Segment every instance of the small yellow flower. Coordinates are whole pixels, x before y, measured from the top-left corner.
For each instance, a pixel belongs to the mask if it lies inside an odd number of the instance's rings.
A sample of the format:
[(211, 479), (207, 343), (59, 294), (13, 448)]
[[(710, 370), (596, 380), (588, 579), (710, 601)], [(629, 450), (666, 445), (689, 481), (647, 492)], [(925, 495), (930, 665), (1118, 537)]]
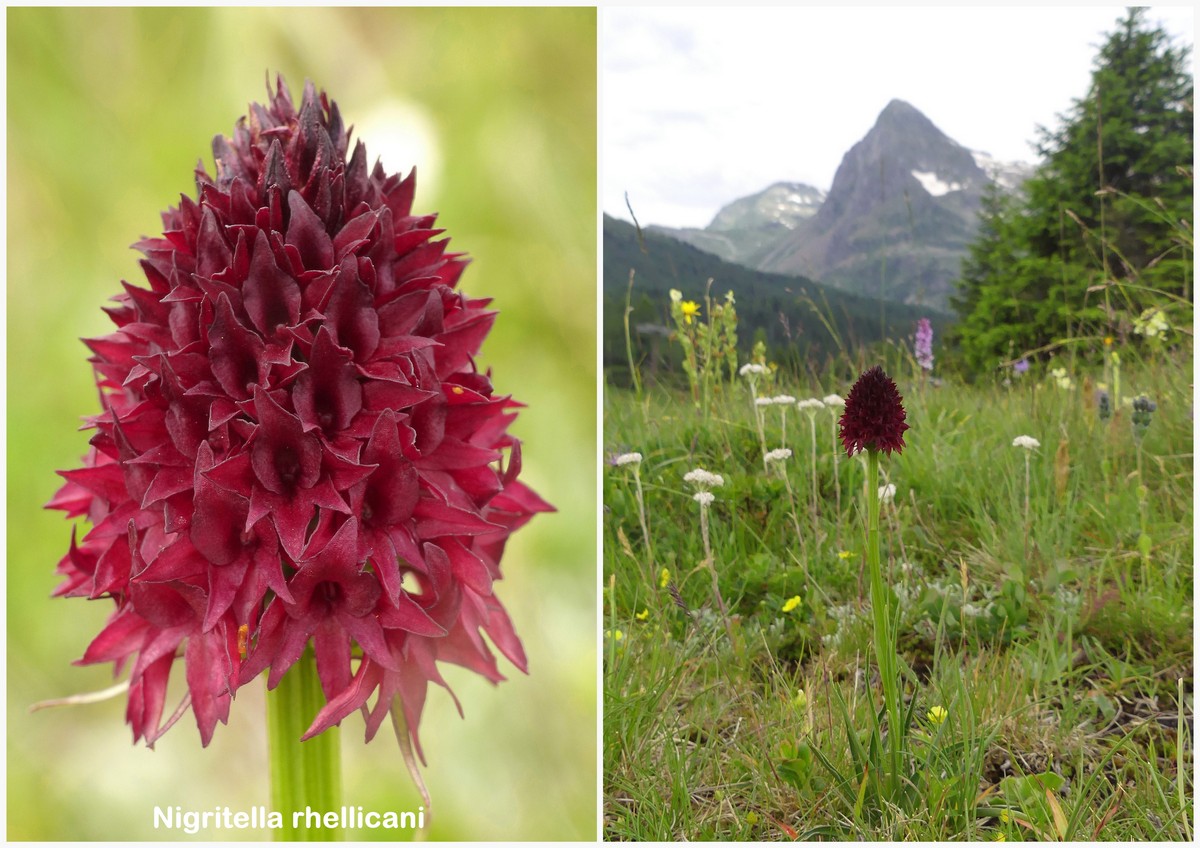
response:
[(853, 554), (847, 550), (843, 550), (838, 552), (838, 557), (843, 560), (847, 560), (851, 558)]
[(614, 631), (605, 630), (605, 637), (609, 638), (618, 643), (624, 640), (625, 636), (622, 630), (618, 629)]
[(644, 621), (648, 619), (649, 615), (648, 609), (644, 609), (635, 615), (638, 621)]
[(1114, 342), (1114, 338), (1111, 336), (1106, 336), (1103, 341), (1103, 342), (1106, 347), (1111, 347)]
[(782, 611), (785, 613), (791, 612), (799, 606), (801, 602), (801, 598), (797, 595), (790, 598), (783, 604)]
[(662, 568), (660, 576), (660, 588), (666, 588), (670, 580), (670, 571), (666, 568)]
[(996, 835), (994, 841), (1006, 841), (1006, 837), (1004, 833), (1001, 832)]
[(1005, 824), (1009, 823), (1011, 819), (1010, 815), (1007, 809), (1002, 809), (1000, 813), (1000, 821)]
[(932, 724), (937, 725), (941, 725), (945, 720), (948, 714), (945, 708), (939, 705), (930, 709), (927, 714), (927, 717)]
[(745, 818), (747, 825), (754, 826), (758, 824), (760, 820), (759, 816), (755, 812), (751, 811), (746, 814)]
[(683, 301), (680, 305), (681, 311), (686, 323), (690, 324), (694, 318), (699, 314), (700, 308), (697, 302), (689, 301)]

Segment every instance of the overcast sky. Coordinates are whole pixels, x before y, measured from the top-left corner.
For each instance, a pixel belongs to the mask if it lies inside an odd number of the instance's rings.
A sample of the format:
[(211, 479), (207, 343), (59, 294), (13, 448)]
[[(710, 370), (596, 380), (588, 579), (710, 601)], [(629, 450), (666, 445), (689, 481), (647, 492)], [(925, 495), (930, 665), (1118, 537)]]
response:
[[(601, 7), (602, 91), (602, 202), (604, 211), (628, 220), (625, 192), (641, 224), (704, 227), (723, 204), (781, 181), (805, 182), (827, 191), (843, 155), (868, 132), (880, 112), (894, 97), (911, 103), (953, 140), (1002, 160), (1035, 161), (1036, 126), (1055, 127), (1072, 102), (1086, 94), (1097, 49), (1125, 12), (1123, 7), (1077, 8), (936, 9), (670, 8), (643, 9)], [(1150, 8), (1148, 18), (1162, 23), (1178, 44), (1194, 44), (1194, 15), (1190, 6)]]

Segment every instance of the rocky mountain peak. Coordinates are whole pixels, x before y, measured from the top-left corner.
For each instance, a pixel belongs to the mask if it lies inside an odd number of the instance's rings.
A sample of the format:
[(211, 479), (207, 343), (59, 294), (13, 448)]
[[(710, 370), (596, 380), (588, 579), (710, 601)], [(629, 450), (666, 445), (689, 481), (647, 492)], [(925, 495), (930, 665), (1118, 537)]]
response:
[(861, 293), (874, 292), (889, 299), (943, 308), (966, 247), (975, 232), (982, 193), (991, 179), (970, 150), (951, 139), (920, 111), (902, 99), (890, 101), (869, 132), (844, 155), (824, 204), (812, 219), (780, 242), (760, 263), (762, 268), (783, 273), (803, 273)]
[(790, 230), (795, 228), (797, 223), (814, 215), (826, 197), (824, 192), (807, 184), (790, 182), (776, 182), (760, 192), (734, 201), (721, 208), (707, 227), (709, 231), (730, 231), (761, 227), (780, 226)]
[(916, 108), (902, 100), (891, 100), (867, 135), (848, 151), (837, 171), (826, 202), (814, 222), (819, 230), (833, 225), (847, 215), (863, 215), (878, 207), (906, 201), (909, 205), (923, 196), (938, 197), (957, 191), (967, 191), (979, 195), (989, 177), (977, 163), (971, 151), (949, 138)]
[(944, 308), (975, 230), (983, 191), (991, 181), (1016, 191), (1031, 169), (1021, 163), (997, 162), (985, 154), (969, 150), (946, 135), (918, 109), (904, 100), (893, 99), (886, 105), (867, 134), (844, 155), (828, 194), (802, 183), (778, 182), (756, 194), (735, 200), (721, 209), (706, 229), (651, 228), (729, 261), (765, 271), (806, 276), (854, 293), (898, 301), (936, 310)]

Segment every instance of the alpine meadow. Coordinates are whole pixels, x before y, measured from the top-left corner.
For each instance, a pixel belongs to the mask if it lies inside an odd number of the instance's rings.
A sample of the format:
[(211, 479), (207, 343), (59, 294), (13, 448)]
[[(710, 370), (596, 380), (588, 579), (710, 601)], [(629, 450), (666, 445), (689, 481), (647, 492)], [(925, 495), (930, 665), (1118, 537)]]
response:
[[(969, 181), (965, 153), (958, 183), (898, 154), (853, 168), (858, 179), (900, 180), (895, 210), (853, 205), (844, 164), (821, 206), (788, 229), (665, 230), (604, 221), (603, 838), (610, 840), (1192, 841), (1193, 837), (1193, 89), (1191, 55), (1139, 9), (1129, 9), (1098, 44), (1088, 89), (1035, 142), (1039, 162), (1011, 188), (996, 180), (975, 196), (972, 223), (940, 203)], [(892, 126), (937, 130), (907, 103), (892, 101), (870, 136), (846, 157), (869, 155)], [(823, 257), (829, 272), (801, 278), (784, 266), (797, 255)], [(906, 273), (901, 295), (881, 297), (891, 273)], [(851, 239), (832, 216), (853, 209), (857, 228)], [(914, 246), (924, 232), (943, 235), (934, 247)], [(833, 255), (849, 245), (864, 252), (847, 260)]]

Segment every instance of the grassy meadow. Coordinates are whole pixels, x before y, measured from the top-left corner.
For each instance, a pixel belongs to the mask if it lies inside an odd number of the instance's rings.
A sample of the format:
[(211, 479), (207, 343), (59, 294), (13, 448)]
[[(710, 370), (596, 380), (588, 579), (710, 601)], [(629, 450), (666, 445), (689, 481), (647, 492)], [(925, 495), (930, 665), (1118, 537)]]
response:
[[(1192, 840), (1193, 434), (1191, 337), (1183, 350), (1152, 352), (1120, 343), (1120, 394), (1101, 364), (1112, 351), (1099, 339), (1075, 344), (1076, 355), (972, 384), (925, 376), (902, 346), (840, 359), (817, 372), (714, 379), (698, 405), (686, 387), (607, 388), (604, 401), (605, 445), (611, 456), (603, 476), (604, 624), (603, 836), (611, 840)], [(865, 571), (864, 462), (846, 456), (836, 437), (838, 409), (798, 410), (796, 404), (755, 406), (754, 397), (844, 398), (860, 372), (878, 363), (896, 380), (907, 412), (906, 449), (881, 460), (883, 479), (895, 492), (881, 507), (882, 570), (891, 600), (904, 716), (899, 789), (885, 794), (876, 782), (881, 738), (891, 740), (874, 650), (870, 584)], [(723, 477), (704, 507), (683, 476), (698, 467)], [(1136, 439), (1128, 400), (1142, 394), (1157, 403), (1149, 424)], [(1101, 382), (1111, 394), (1107, 419), (1096, 404)], [(791, 457), (766, 464), (764, 452), (789, 448)], [(1039, 441), (1033, 450), (1013, 444), (1022, 434)], [(615, 465), (615, 456), (634, 452), (643, 459)]]

